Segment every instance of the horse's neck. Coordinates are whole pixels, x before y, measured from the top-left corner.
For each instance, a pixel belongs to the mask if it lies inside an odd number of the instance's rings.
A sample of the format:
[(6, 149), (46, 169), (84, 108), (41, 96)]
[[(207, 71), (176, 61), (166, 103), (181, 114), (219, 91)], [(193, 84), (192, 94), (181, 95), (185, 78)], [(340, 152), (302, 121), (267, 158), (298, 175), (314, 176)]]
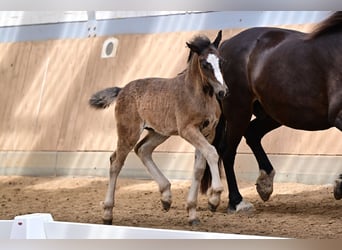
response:
[(315, 46), (312, 47), (316, 49), (314, 53), (321, 55), (317, 58), (321, 58), (319, 60), (320, 64), (323, 64), (330, 65), (329, 68), (333, 65), (337, 66), (339, 72), (341, 72), (340, 70), (340, 66), (342, 62), (342, 32), (335, 32), (335, 33), (319, 36), (314, 38), (309, 41)]

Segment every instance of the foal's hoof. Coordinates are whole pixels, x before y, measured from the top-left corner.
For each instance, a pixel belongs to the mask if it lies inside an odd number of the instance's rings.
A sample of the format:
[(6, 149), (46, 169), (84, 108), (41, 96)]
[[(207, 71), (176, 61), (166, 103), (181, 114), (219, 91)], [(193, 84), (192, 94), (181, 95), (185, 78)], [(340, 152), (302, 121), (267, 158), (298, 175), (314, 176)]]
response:
[(208, 202), (208, 209), (212, 212), (216, 212), (216, 210), (218, 206), (219, 205), (213, 205), (212, 203)]
[(112, 225), (112, 219), (103, 219), (103, 224), (106, 225)]
[(196, 226), (200, 224), (200, 221), (197, 217), (196, 219), (190, 220), (189, 221), (189, 225), (192, 226)]
[(166, 212), (169, 211), (170, 207), (171, 207), (171, 203), (166, 201), (161, 200), (162, 206), (163, 208)]
[(272, 172), (268, 175), (263, 169), (262, 171), (261, 169), (260, 174), (257, 180), (256, 187), (258, 193), (260, 197), (263, 201), (268, 201), (273, 191), (273, 180), (275, 175), (275, 171), (273, 169)]
[(335, 180), (334, 191), (334, 196), (336, 200), (340, 200), (342, 197), (342, 178)]

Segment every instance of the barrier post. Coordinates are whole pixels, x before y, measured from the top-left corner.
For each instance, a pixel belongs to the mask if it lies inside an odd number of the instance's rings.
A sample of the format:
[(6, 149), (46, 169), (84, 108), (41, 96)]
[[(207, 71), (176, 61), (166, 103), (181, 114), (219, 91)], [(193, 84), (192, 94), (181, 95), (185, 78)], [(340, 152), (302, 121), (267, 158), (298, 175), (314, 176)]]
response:
[(53, 220), (51, 214), (47, 213), (36, 213), (34, 214), (30, 214), (18, 216), (15, 217), (12, 225), (10, 238), (13, 239), (46, 239), (46, 236), (44, 224), (46, 222), (52, 222)]

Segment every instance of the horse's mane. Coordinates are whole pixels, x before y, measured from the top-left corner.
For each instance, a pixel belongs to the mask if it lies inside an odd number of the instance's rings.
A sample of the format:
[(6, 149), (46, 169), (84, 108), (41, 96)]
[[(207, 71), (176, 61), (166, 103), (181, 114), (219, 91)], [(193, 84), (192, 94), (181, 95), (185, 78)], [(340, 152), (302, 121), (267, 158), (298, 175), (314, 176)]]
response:
[[(197, 35), (199, 36), (195, 36), (192, 41), (189, 42), (189, 44), (194, 45), (201, 51), (202, 51), (207, 48), (211, 45), (209, 38), (203, 35)], [(188, 62), (192, 59), (193, 53), (191, 50), (190, 51), (187, 62)]]
[(338, 11), (333, 14), (325, 20), (318, 24), (312, 32), (308, 34), (308, 39), (313, 39), (318, 37), (322, 35), (330, 34), (342, 30), (342, 11)]

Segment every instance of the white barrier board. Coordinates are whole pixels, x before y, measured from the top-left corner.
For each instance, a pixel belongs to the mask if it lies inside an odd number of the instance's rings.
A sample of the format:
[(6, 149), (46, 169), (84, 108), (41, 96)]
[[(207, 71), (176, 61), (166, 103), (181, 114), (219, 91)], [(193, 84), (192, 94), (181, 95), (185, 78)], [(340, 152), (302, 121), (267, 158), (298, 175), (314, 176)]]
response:
[(272, 237), (267, 237), (246, 235), (200, 232), (180, 230), (174, 230), (158, 229), (134, 227), (116, 226), (93, 224), (62, 222), (54, 221), (51, 214), (41, 213), (32, 214), (16, 216), (14, 220), (0, 220), (0, 239), (275, 239)]

